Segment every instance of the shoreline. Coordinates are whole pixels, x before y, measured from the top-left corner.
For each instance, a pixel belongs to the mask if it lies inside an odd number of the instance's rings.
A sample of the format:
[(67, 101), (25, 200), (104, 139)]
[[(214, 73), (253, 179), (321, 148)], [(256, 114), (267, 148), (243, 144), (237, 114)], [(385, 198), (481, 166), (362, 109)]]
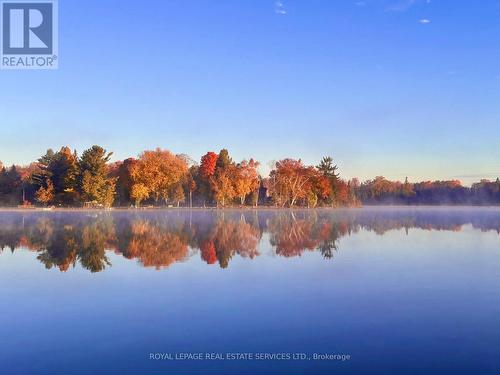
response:
[(301, 207), (271, 207), (267, 206), (255, 207), (227, 207), (223, 208), (211, 207), (155, 207), (141, 208), (115, 207), (107, 209), (103, 208), (90, 208), (66, 207), (44, 208), (39, 207), (33, 208), (5, 207), (0, 207), (0, 213), (5, 212), (32, 213), (67, 212), (140, 212), (163, 211), (181, 212), (192, 211), (205, 212), (220, 211), (307, 211), (350, 211), (368, 209), (376, 210), (377, 209), (392, 209), (396, 210), (407, 209), (412, 209), (416, 210), (423, 209), (445, 209), (449, 210), (458, 209), (500, 209), (500, 205), (364, 205), (366, 206), (344, 207), (317, 207), (313, 208)]

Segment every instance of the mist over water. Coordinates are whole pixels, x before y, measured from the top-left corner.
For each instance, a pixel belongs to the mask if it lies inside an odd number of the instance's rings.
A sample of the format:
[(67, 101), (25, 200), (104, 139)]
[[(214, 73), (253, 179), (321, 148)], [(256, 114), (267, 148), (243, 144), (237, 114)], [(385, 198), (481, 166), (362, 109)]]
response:
[(372, 232), (382, 236), (391, 231), (403, 231), (407, 236), (411, 230), (442, 231), (458, 232), (469, 226), (476, 230), (500, 232), (500, 208), (411, 207), (372, 207), (363, 209), (341, 210), (290, 210), (162, 211), (70, 212), (29, 213), (9, 212), (0, 213), (0, 250), (9, 249), (13, 252), (23, 250), (35, 251), (38, 260), (48, 268), (59, 268), (62, 272), (78, 265), (92, 272), (101, 272), (112, 266), (107, 252), (112, 251), (126, 259), (135, 259), (143, 267), (159, 269), (168, 268), (175, 263), (197, 258), (209, 265), (217, 263), (221, 268), (227, 268), (234, 257), (253, 259), (264, 254), (282, 257), (296, 257), (308, 252), (316, 253), (326, 260), (333, 258), (342, 247), (342, 241), (361, 232)]
[[(368, 207), (361, 209), (331, 210), (238, 210), (67, 212), (0, 212), (0, 317), (4, 323), (0, 328), (0, 362), (8, 374), (39, 374), (64, 373), (78, 374), (99, 373), (141, 374), (188, 373), (378, 373), (466, 373), (497, 374), (499, 369), (500, 331), (500, 208), (427, 207)], [(200, 360), (149, 360), (149, 354), (154, 353), (220, 352), (285, 353), (334, 353), (351, 355), (348, 361), (320, 360), (260, 360), (234, 361)]]

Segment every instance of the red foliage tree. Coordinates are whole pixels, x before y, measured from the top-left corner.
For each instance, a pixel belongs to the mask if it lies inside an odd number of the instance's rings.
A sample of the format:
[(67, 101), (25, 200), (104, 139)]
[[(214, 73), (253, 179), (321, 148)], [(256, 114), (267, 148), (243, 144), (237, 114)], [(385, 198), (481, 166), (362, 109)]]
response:
[(341, 180), (339, 180), (339, 181), (336, 185), (336, 200), (338, 205), (345, 206), (349, 205), (349, 189), (348, 185), (345, 181)]
[(214, 175), (216, 169), (216, 165), (218, 157), (218, 154), (217, 154), (213, 152), (208, 152), (208, 153), (204, 155), (201, 159), (200, 171), (200, 175), (204, 178), (207, 179)]

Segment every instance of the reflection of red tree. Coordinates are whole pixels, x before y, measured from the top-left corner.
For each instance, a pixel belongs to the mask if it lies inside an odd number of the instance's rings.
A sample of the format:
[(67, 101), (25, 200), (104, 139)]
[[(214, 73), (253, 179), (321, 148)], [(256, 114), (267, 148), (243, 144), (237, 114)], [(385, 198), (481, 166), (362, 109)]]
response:
[(235, 254), (252, 259), (259, 255), (258, 249), (258, 245), (261, 235), (260, 230), (243, 220), (239, 221), (234, 221), (221, 219), (217, 221), (206, 238), (200, 243), (201, 258), (209, 264), (211, 264), (218, 260), (221, 267), (226, 269), (230, 260)]
[(22, 235), (19, 239), (19, 241), (16, 245), (16, 247), (23, 247), (28, 249), (29, 250), (34, 250), (38, 251), (38, 249), (36, 249), (32, 248), (32, 245), (29, 239), (26, 235)]
[(216, 253), (215, 244), (211, 241), (204, 241), (201, 245), (200, 247), (201, 251), (201, 258), (208, 264), (213, 264), (217, 262), (217, 257)]
[(324, 241), (329, 239), (331, 235), (333, 224), (330, 222), (325, 222), (320, 225), (320, 230), (319, 228), (318, 235), (319, 239), (323, 240)]

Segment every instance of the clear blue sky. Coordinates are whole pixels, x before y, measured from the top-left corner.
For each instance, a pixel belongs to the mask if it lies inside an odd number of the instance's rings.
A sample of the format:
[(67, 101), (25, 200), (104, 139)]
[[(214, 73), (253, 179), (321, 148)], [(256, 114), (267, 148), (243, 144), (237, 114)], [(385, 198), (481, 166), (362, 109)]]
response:
[(160, 0), (143, 2), (126, 0), (84, 1), (60, 0), (60, 68), (56, 71), (0, 71), (0, 159), (6, 164), (31, 162), (48, 149), (68, 145), (81, 151), (95, 143), (115, 152), (115, 160), (137, 155), (141, 150), (161, 147), (198, 158), (207, 151), (227, 147), (235, 159), (257, 157), (262, 163), (286, 157), (301, 158), (307, 163), (315, 163), (324, 155), (333, 155), (346, 178), (357, 176), (363, 179), (384, 175), (392, 179), (435, 179), (460, 178), (466, 183), (483, 177), (495, 178), (500, 172), (500, 1), (413, 0), (247, 0)]

